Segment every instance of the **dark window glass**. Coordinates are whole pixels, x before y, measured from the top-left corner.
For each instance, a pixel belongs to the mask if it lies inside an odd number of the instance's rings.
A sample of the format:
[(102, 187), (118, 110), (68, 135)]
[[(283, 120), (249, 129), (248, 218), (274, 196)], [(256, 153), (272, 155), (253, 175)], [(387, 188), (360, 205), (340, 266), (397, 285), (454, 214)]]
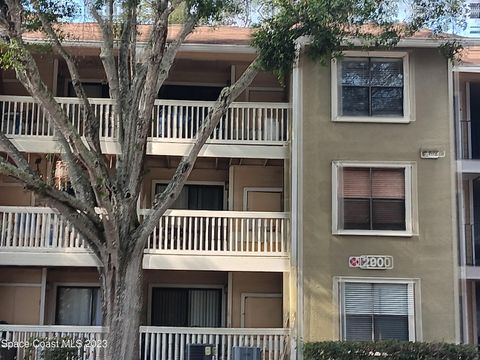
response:
[(408, 316), (392, 315), (374, 315), (374, 340), (395, 340), (408, 341), (409, 339)]
[(154, 288), (152, 291), (152, 326), (159, 326), (199, 327), (220, 327), (221, 323), (222, 289), (202, 289), (180, 288)]
[(56, 319), (55, 325), (76, 325), (81, 326), (102, 325), (102, 316), (101, 295), (98, 287), (57, 287)]
[(342, 93), (343, 115), (350, 116), (369, 116), (369, 88), (361, 87), (343, 87)]
[(346, 323), (345, 340), (350, 341), (368, 341), (372, 340), (372, 327), (373, 317), (370, 315), (346, 315)]
[(403, 105), (404, 99), (403, 88), (404, 84), (403, 63), (403, 59), (391, 58), (347, 58), (341, 61), (339, 75), (341, 78), (339, 84), (340, 97), (339, 108), (340, 114), (344, 116), (403, 116), (404, 112)]
[(177, 100), (189, 100), (196, 101), (194, 100), (205, 101), (216, 101), (223, 87), (207, 86), (198, 86), (176, 85), (163, 85), (160, 90), (158, 98), (162, 99)]
[(344, 219), (344, 229), (370, 229), (370, 199), (344, 199), (344, 207), (343, 211)]
[[(186, 184), (183, 188), (177, 199), (174, 203), (171, 208), (176, 209), (203, 210), (223, 210), (224, 206), (224, 187), (220, 185), (194, 185)], [(156, 184), (155, 195), (165, 190), (167, 184)]]

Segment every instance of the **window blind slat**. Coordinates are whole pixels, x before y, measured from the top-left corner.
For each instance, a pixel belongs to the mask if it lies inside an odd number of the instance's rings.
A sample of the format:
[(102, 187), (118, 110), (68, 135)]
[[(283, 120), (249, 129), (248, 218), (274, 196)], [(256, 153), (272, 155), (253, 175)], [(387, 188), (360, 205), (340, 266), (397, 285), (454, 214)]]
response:
[(412, 315), (414, 302), (413, 288), (407, 284), (387, 283), (369, 283), (345, 282), (343, 285), (343, 295), (344, 307), (343, 312), (345, 317), (344, 326), (345, 324), (344, 334), (345, 340), (385, 340), (390, 339), (409, 340), (409, 316)]
[(398, 58), (393, 59), (387, 58), (371, 58), (371, 63), (370, 67), (371, 75), (370, 85), (373, 86), (399, 87), (403, 87), (403, 60)]
[(345, 340), (352, 341), (368, 341), (372, 339), (372, 325), (373, 320), (372, 316), (346, 315), (346, 325)]
[(374, 314), (383, 315), (408, 315), (408, 288), (407, 284), (374, 284), (373, 288), (374, 310)]
[(376, 316), (374, 324), (374, 340), (397, 340), (408, 341), (409, 339), (408, 316)]
[(348, 230), (396, 230), (400, 231), (406, 229), (405, 178), (405, 168), (378, 168), (344, 167), (342, 170), (342, 177), (341, 192), (343, 199), (338, 200), (343, 202), (339, 208), (339, 223), (342, 228)]
[(344, 199), (343, 206), (343, 229), (370, 229), (370, 199)]
[(372, 204), (372, 228), (375, 230), (405, 230), (405, 204), (403, 200), (381, 200), (373, 199)]
[(357, 283), (351, 282), (349, 283), (345, 283), (345, 293), (344, 297), (345, 307), (345, 313), (354, 315), (367, 314), (373, 314), (373, 293), (372, 284), (368, 283)]
[(404, 169), (372, 169), (372, 198), (380, 198), (405, 199), (405, 173)]
[(347, 58), (341, 61), (341, 81), (342, 85), (355, 86), (369, 86), (370, 79), (369, 68), (369, 62), (368, 58)]
[(349, 168), (345, 167), (347, 168), (343, 168), (343, 196), (346, 198), (367, 198), (371, 197), (370, 170), (369, 168)]

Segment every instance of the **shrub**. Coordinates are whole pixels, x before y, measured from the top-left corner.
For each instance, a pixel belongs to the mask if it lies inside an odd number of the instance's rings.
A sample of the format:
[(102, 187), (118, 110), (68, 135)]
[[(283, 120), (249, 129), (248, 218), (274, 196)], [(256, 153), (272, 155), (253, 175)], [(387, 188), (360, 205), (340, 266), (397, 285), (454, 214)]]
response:
[[(76, 346), (75, 339), (68, 337), (49, 338), (47, 337), (38, 337), (36, 338), (31, 338), (29, 342), (31, 346), (25, 349), (24, 360), (29, 360), (33, 359), (38, 360), (80, 360), (83, 358), (82, 353), (83, 348)], [(49, 344), (51, 346), (35, 346), (34, 344)]]
[(322, 342), (308, 343), (304, 345), (304, 356), (305, 360), (475, 360), (480, 359), (478, 350), (475, 346), (467, 345), (458, 345), (447, 343), (402, 342), (398, 341), (364, 342), (350, 342), (332, 341), (330, 342)]

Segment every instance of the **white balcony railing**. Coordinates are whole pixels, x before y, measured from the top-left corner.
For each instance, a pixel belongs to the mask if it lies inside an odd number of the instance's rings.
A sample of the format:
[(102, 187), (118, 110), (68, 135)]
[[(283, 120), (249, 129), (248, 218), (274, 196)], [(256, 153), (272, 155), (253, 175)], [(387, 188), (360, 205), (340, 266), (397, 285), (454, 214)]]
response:
[[(253, 253), (270, 254), (274, 255), (287, 254), (289, 249), (289, 218), (288, 213), (257, 212), (215, 211), (181, 210), (168, 210), (160, 220), (158, 225), (152, 233), (147, 244), (146, 251), (150, 253), (185, 252), (216, 252), (244, 254)], [(142, 217), (148, 215), (148, 209), (140, 212)]]
[(41, 207), (27, 207), (8, 206), (4, 207), (0, 207), (0, 248), (16, 249), (61, 250), (76, 250), (81, 249), (86, 250), (86, 245), (80, 235), (68, 221), (51, 208)]
[[(167, 360), (184, 359), (186, 344), (210, 344), (216, 346), (219, 360), (232, 360), (232, 346), (252, 346), (259, 347), (262, 351), (262, 360), (280, 360), (289, 358), (289, 329), (275, 328), (266, 329), (252, 328), (247, 329), (225, 328), (186, 328), (164, 327), (148, 327), (142, 326), (139, 331), (140, 341), (139, 360)], [(101, 327), (71, 326), (5, 325), (0, 325), (0, 338), (7, 342), (14, 342), (18, 345), (23, 345), (27, 342), (33, 343), (34, 339), (49, 340), (57, 340), (66, 347), (70, 343), (76, 343), (78, 339), (82, 345), (76, 350), (82, 360), (100, 360), (104, 345), (109, 346), (101, 341), (105, 338), (105, 330)], [(10, 350), (20, 359), (25, 358), (27, 348), (20, 346)], [(28, 359), (41, 359), (42, 345), (30, 351)]]
[(43, 350), (47, 348), (47, 343), (57, 345), (58, 340), (58, 347), (72, 351), (79, 359), (86, 360), (101, 360), (103, 350), (102, 345), (102, 341), (105, 337), (103, 328), (98, 326), (58, 326), (22, 325), (4, 325), (0, 324), (0, 339), (4, 345), (0, 347), (0, 354), (5, 356), (6, 359), (14, 359), (14, 355), (17, 359), (40, 360), (45, 358), (42, 354)]
[(185, 359), (185, 344), (210, 344), (216, 346), (219, 360), (232, 360), (232, 347), (237, 346), (245, 346), (260, 347), (263, 360), (279, 360), (287, 358), (289, 349), (288, 342), (289, 330), (280, 328), (276, 329), (237, 328), (180, 328), (158, 327), (140, 327), (141, 345), (141, 359), (162, 360), (166, 360)]
[[(201, 211), (197, 210), (168, 210), (160, 220), (149, 239), (145, 252), (150, 253), (192, 254), (205, 253), (217, 253), (233, 255), (259, 254), (264, 255), (287, 256), (289, 249), (289, 213), (261, 212)], [(51, 208), (37, 207), (7, 207), (0, 207), (0, 250), (71, 251), (88, 251), (87, 246), (73, 226), (63, 217)], [(141, 218), (148, 216), (149, 210), (140, 210), (139, 214)]]
[[(289, 103), (262, 103), (240, 102), (232, 104), (211, 136), (209, 142), (222, 143), (236, 143), (274, 145), (283, 144), (289, 140)], [(194, 140), (203, 120), (215, 102), (174, 100), (156, 100), (152, 114), (152, 122), (149, 141), (190, 142)], [(0, 96), (0, 131), (4, 132), (9, 138), (22, 138), (26, 137), (47, 138), (55, 136), (55, 131), (43, 109), (31, 97), (23, 96)], [(89, 99), (100, 121), (100, 136), (101, 140), (117, 141), (118, 137), (118, 126), (111, 99)], [(55, 98), (81, 136), (85, 135), (84, 106), (77, 98), (64, 98)]]

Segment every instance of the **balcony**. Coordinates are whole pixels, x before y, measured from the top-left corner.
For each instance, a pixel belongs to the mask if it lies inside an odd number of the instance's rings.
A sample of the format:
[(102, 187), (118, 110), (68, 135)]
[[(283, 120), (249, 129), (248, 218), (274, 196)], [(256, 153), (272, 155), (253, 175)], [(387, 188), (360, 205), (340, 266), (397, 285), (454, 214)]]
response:
[[(149, 327), (143, 326), (139, 328), (140, 348), (139, 360), (163, 360), (184, 359), (186, 344), (212, 344), (216, 346), (219, 360), (232, 360), (232, 346), (252, 346), (259, 347), (262, 351), (261, 360), (277, 360), (289, 358), (289, 329), (277, 328), (264, 329), (254, 328), (191, 328), (161, 327)], [(64, 338), (74, 341), (79, 340), (83, 343), (88, 339), (93, 345), (95, 340), (100, 340), (104, 338), (104, 330), (100, 327), (72, 326), (5, 325), (0, 325), (0, 338), (9, 341), (32, 341), (39, 338), (52, 340), (59, 339), (60, 343)], [(78, 351), (79, 357), (85, 360), (95, 360), (101, 358), (101, 347), (80, 347)], [(25, 358), (25, 348), (17, 348), (13, 350), (19, 359)], [(29, 358), (38, 359), (41, 348), (37, 348)]]
[(477, 134), (480, 129), (478, 124), (468, 120), (460, 120), (460, 124), (459, 133), (457, 137), (458, 140), (459, 152), (456, 159), (460, 160), (461, 170), (464, 173), (469, 173), (473, 174), (480, 173), (480, 139)]
[[(160, 220), (147, 242), (143, 264), (145, 269), (182, 270), (256, 271), (289, 271), (290, 238), (289, 213), (271, 212), (249, 212), (182, 210), (168, 210)], [(75, 228), (53, 209), (40, 207), (15, 207), (0, 207), (0, 265), (49, 266), (98, 266), (97, 260)], [(140, 219), (148, 215), (149, 209), (139, 210)]]
[[(262, 103), (240, 102), (232, 104), (201, 151), (201, 156), (282, 159), (287, 157), (287, 144), (289, 140), (289, 113), (290, 105), (286, 103)], [(152, 114), (152, 123), (147, 145), (147, 154), (181, 156), (186, 154), (191, 147), (204, 118), (215, 102), (171, 100), (156, 100)], [(55, 139), (55, 130), (43, 110), (31, 97), (21, 96), (0, 96), (0, 128), (22, 152), (58, 153), (58, 145)], [(94, 107), (96, 115), (100, 118), (100, 136), (102, 151), (108, 154), (117, 154), (121, 151), (118, 141), (118, 125), (111, 100), (93, 98), (89, 100)], [(77, 98), (56, 98), (73, 125), (82, 137), (85, 132), (83, 113), (83, 106)]]

